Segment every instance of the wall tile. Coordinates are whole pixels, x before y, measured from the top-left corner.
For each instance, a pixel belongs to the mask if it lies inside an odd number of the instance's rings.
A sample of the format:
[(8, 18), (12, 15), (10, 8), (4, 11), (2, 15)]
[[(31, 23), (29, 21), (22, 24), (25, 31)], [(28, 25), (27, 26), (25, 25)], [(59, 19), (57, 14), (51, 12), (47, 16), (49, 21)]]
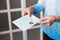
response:
[(0, 16), (0, 31), (4, 31), (9, 30), (8, 22), (8, 18), (7, 13), (1, 13)]
[(21, 8), (21, 0), (10, 0), (10, 6), (11, 10), (13, 8)]
[(23, 40), (22, 33), (23, 32), (15, 32), (17, 33), (13, 33), (13, 40)]
[(2, 34), (4, 35), (0, 35), (0, 40), (10, 40), (10, 34)]
[(40, 34), (39, 36), (40, 32), (40, 29), (38, 28), (36, 29), (28, 30), (27, 36), (28, 34), (28, 40), (40, 40)]
[(0, 0), (0, 10), (2, 10), (7, 9), (6, 0)]

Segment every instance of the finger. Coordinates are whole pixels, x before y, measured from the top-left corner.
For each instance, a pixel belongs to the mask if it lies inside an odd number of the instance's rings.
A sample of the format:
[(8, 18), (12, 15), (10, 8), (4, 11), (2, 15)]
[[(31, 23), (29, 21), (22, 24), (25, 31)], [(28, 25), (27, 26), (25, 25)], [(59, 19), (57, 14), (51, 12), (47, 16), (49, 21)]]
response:
[(40, 24), (46, 24), (51, 23), (47, 20), (43, 21), (41, 21)]
[(45, 18), (41, 18), (40, 21), (44, 21), (48, 19), (44, 17)]
[(27, 12), (29, 16), (31, 16), (31, 12), (28, 10)]
[(50, 23), (46, 23), (45, 25), (50, 26), (51, 24)]
[(41, 18), (43, 19), (39, 19), (41, 20), (37, 23), (41, 24), (45, 24), (47, 22), (46, 19), (47, 18)]
[(22, 16), (25, 16), (26, 14), (26, 12), (24, 10), (22, 13)]
[(40, 24), (45, 24), (47, 22), (45, 21), (41, 21)]

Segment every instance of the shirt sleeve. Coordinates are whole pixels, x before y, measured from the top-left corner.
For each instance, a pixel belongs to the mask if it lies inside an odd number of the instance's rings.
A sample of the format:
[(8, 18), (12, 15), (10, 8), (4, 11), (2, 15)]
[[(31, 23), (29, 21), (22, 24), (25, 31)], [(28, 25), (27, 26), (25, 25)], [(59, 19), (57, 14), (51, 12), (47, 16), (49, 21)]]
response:
[(38, 0), (38, 3), (32, 6), (35, 10), (33, 13), (33, 14), (37, 14), (41, 11), (45, 9), (45, 1), (44, 0), (40, 0), (39, 2)]

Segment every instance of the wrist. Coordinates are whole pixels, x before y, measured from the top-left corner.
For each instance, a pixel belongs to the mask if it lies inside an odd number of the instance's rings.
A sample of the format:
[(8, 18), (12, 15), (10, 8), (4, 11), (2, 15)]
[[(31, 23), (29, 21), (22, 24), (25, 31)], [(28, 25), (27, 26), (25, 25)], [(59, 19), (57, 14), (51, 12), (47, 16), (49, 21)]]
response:
[(57, 22), (57, 16), (55, 16), (55, 22)]
[(35, 10), (33, 7), (29, 7), (29, 8), (32, 14)]

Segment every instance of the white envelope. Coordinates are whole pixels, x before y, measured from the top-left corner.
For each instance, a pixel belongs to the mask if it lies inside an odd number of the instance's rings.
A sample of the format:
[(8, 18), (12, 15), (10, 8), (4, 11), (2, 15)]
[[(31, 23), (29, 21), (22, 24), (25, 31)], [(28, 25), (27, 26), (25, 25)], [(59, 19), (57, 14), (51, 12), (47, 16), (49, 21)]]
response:
[[(25, 31), (30, 28), (34, 25), (39, 22), (39, 18), (38, 18), (33, 15), (31, 17), (27, 15), (22, 17), (21, 17), (13, 21), (12, 22), (23, 31)], [(33, 24), (29, 24), (31, 21), (32, 19)]]

